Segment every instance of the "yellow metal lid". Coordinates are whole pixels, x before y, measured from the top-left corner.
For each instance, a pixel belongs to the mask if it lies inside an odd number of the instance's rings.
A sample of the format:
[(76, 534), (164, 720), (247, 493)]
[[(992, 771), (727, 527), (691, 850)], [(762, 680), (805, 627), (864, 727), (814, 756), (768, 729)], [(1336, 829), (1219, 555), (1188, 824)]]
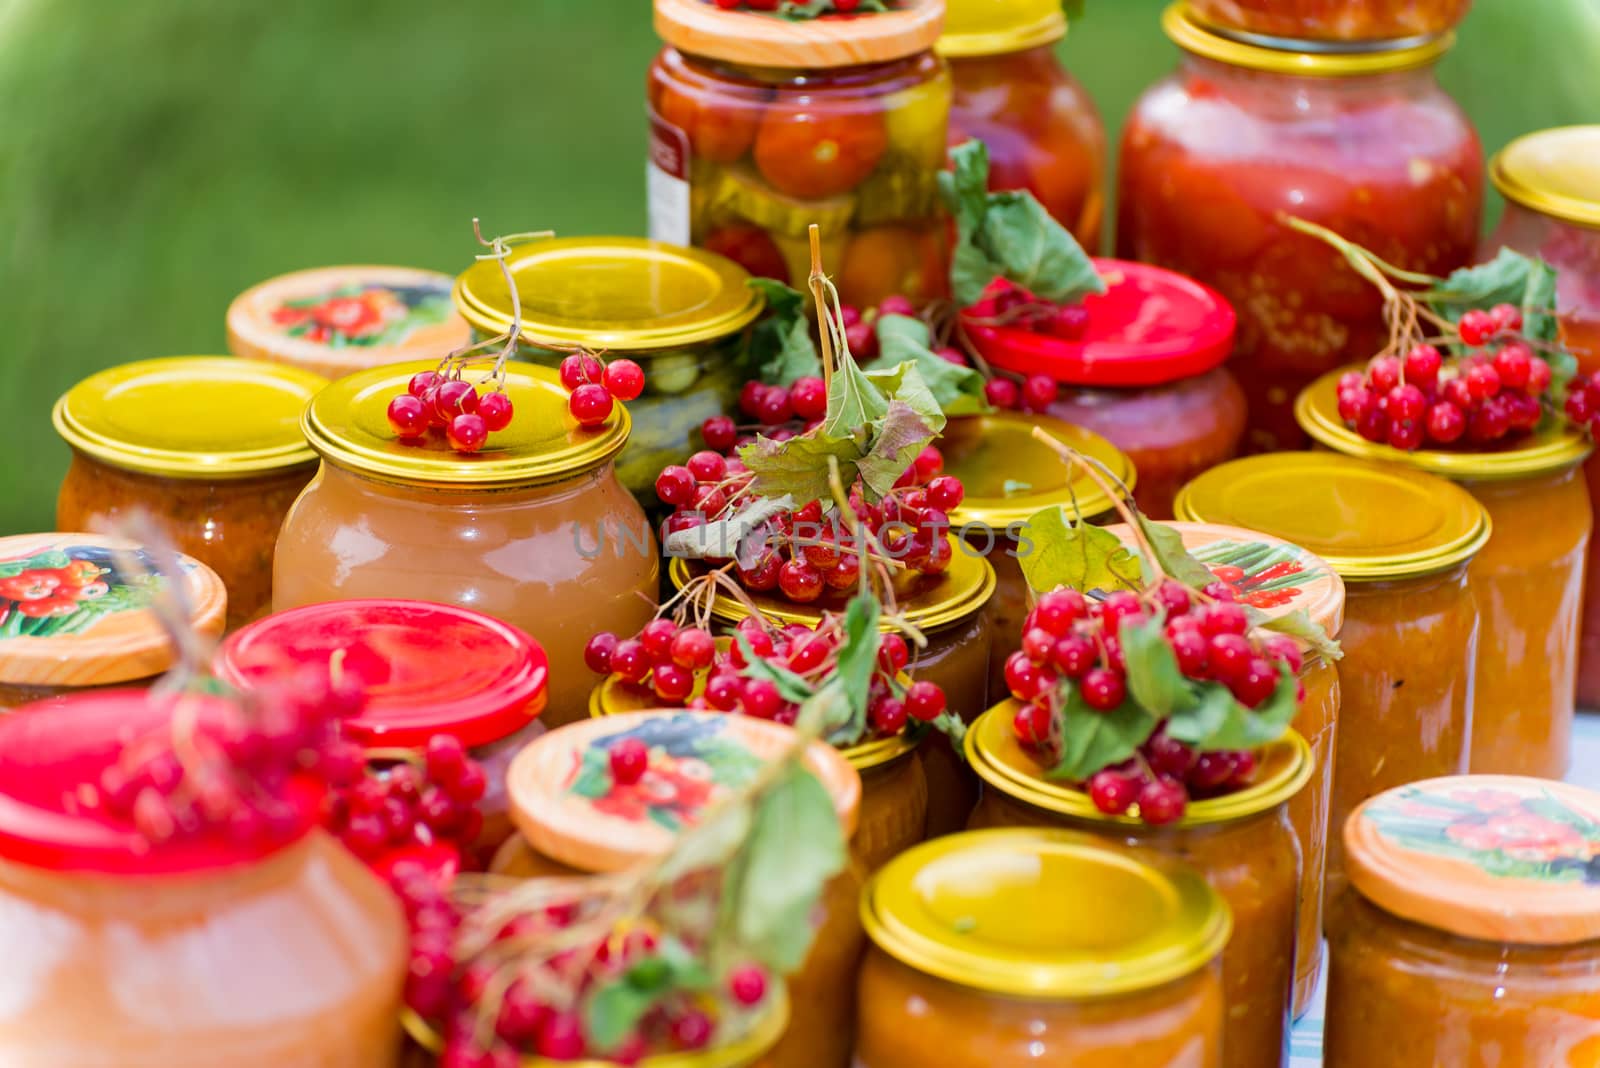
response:
[(945, 0), (899, 0), (891, 10), (815, 19), (791, 20), (752, 10), (725, 10), (705, 0), (654, 0), (654, 25), (658, 35), (671, 46), (686, 53), (759, 68), (815, 69), (880, 63), (927, 51), (938, 41), (945, 14)]
[(1183, 0), (1165, 9), (1162, 26), (1169, 38), (1187, 52), (1234, 66), (1276, 73), (1313, 77), (1353, 77), (1403, 71), (1432, 65), (1455, 45), (1454, 31), (1416, 42), (1408, 41), (1398, 46), (1381, 42), (1364, 43), (1362, 47), (1341, 47), (1310, 51), (1306, 42), (1283, 41), (1281, 48), (1221, 32), (1202, 21)]
[(948, 0), (944, 30), (935, 47), (937, 52), (951, 58), (1005, 54), (1050, 44), (1064, 37), (1069, 27), (1060, 0)]
[(1230, 525), (1281, 538), (1316, 554), (1347, 581), (1394, 580), (1436, 573), (1469, 561), (1489, 540), (1492, 522), (1487, 511), (1471, 494), (1448, 480), (1400, 466), (1322, 452), (1264, 454), (1236, 460), (1211, 468), (1181, 489), (1173, 507), (1180, 519)]
[(943, 453), (946, 471), (960, 479), (966, 492), (962, 504), (950, 517), (955, 528), (976, 522), (1002, 531), (1012, 523), (1024, 521), (1041, 509), (1059, 504), (1070, 512), (1074, 498), (1084, 519), (1092, 520), (1113, 511), (1113, 502), (1093, 480), (1032, 436), (1032, 429), (1038, 425), (1062, 443), (1099, 462), (1132, 490), (1137, 478), (1132, 460), (1106, 439), (1086, 429), (1051, 418), (1010, 412), (950, 418), (937, 445)]
[(1156, 866), (1072, 832), (1030, 829), (997, 829), (951, 835), (921, 844), (890, 861), (867, 884), (861, 898), (861, 919), (867, 934), (881, 950), (913, 969), (956, 984), (997, 994), (1046, 999), (1090, 999), (1153, 989), (1200, 971), (1222, 951), (1232, 930), (1231, 913), (1221, 896), (1195, 871), (1175, 863)]
[[(508, 261), (521, 299), (523, 341), (532, 345), (585, 346), (617, 353), (637, 353), (687, 345), (732, 335), (755, 319), (765, 305), (761, 295), (747, 284), (749, 273), (729, 259), (710, 252), (628, 237), (590, 237), (539, 241), (513, 248)], [(456, 281), (453, 297), (464, 318), (481, 334), (493, 336), (511, 329), (511, 298), (499, 263), (483, 259), (467, 269)]]
[(1549, 129), (1529, 134), (1511, 142), (1491, 159), (1489, 175), (1500, 192), (1510, 201), (1557, 219), (1587, 227), (1600, 227), (1600, 124)]
[(1424, 449), (1408, 452), (1368, 441), (1344, 425), (1337, 412), (1337, 380), (1345, 373), (1361, 370), (1357, 365), (1330, 372), (1307, 386), (1296, 399), (1295, 416), (1300, 426), (1315, 441), (1345, 455), (1374, 459), (1460, 480), (1498, 480), (1555, 473), (1584, 461), (1593, 447), (1586, 437), (1563, 421), (1548, 419), (1530, 435), (1521, 437), (1505, 447), (1481, 451)]
[(313, 461), (315, 457), (300, 428), (301, 414), (310, 398), (327, 383), (323, 377), (285, 365), (221, 356), (180, 356), (134, 362), (113, 367), (82, 380), (57, 401), (52, 416), (57, 433), (75, 449), (113, 467), (143, 473), (190, 479), (229, 479), (293, 468)]
[[(514, 405), (514, 419), (506, 429), (492, 433), (482, 451), (471, 454), (456, 453), (435, 433), (420, 445), (402, 443), (390, 426), (385, 411), (394, 396), (406, 392), (409, 379), (419, 371), (435, 369), (436, 360), (379, 367), (339, 379), (317, 394), (304, 413), (305, 438), (328, 462), (362, 473), (409, 483), (455, 486), (532, 485), (567, 480), (612, 460), (625, 444), (632, 426), (625, 405), (617, 404), (606, 423), (590, 431), (580, 427), (569, 413), (568, 394), (554, 369), (515, 361), (507, 365), (504, 389)], [(479, 372), (467, 372), (469, 382)]]
[[(1077, 819), (1136, 827), (1147, 826), (1139, 820), (1137, 804), (1124, 816), (1107, 815), (1096, 809), (1085, 791), (1045, 778), (1046, 768), (1017, 739), (1011, 723), (1020, 705), (1009, 699), (980, 716), (967, 731), (964, 747), (970, 764), (987, 785), (1011, 797), (1044, 810)], [(1226, 822), (1262, 814), (1291, 799), (1309, 782), (1314, 768), (1310, 747), (1298, 733), (1290, 729), (1282, 739), (1261, 751), (1256, 781), (1245, 789), (1216, 798), (1190, 802), (1183, 817), (1173, 826), (1189, 827)]]

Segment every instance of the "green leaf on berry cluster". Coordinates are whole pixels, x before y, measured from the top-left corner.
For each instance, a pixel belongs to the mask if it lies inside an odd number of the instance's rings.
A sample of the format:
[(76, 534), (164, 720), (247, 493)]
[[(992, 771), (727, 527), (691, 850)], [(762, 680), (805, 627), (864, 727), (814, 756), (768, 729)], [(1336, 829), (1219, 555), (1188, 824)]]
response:
[(1108, 712), (1097, 711), (1086, 703), (1075, 685), (1063, 681), (1056, 694), (1062, 746), (1059, 761), (1045, 773), (1051, 779), (1081, 783), (1101, 769), (1130, 759), (1154, 731), (1158, 723), (1157, 718), (1133, 700), (1125, 700), (1121, 706)]
[(1342, 647), (1338, 641), (1330, 637), (1324, 628), (1313, 620), (1305, 609), (1297, 609), (1285, 614), (1273, 616), (1252, 607), (1246, 607), (1246, 614), (1250, 627), (1273, 631), (1296, 639), (1310, 647), (1312, 651), (1326, 661), (1336, 661), (1343, 658)]
[(985, 379), (976, 369), (952, 363), (935, 354), (931, 348), (931, 334), (923, 320), (901, 315), (885, 315), (878, 319), (875, 328), (883, 364), (913, 364), (926, 383), (935, 401), (946, 416), (979, 414), (990, 410), (985, 394)]
[(763, 278), (751, 278), (746, 283), (766, 298), (766, 312), (753, 328), (748, 350), (748, 360), (756, 376), (766, 384), (788, 386), (801, 377), (822, 377), (822, 367), (807, 311), (805, 296), (783, 283)]
[(801, 676), (777, 664), (775, 660), (760, 657), (754, 650), (746, 633), (737, 629), (733, 637), (739, 646), (745, 665), (741, 673), (747, 678), (767, 680), (773, 683), (785, 701), (799, 703), (809, 700), (815, 695), (816, 689)]
[(1019, 553), (1018, 562), (1030, 588), (1041, 593), (1065, 587), (1085, 591), (1141, 588), (1140, 566), (1137, 559), (1116, 535), (1082, 521), (1073, 521), (1062, 506), (1051, 506), (1033, 514), (1026, 522), (1027, 543), (1032, 549)]
[(665, 935), (651, 956), (638, 960), (621, 976), (607, 983), (588, 997), (584, 1005), (585, 1034), (602, 1051), (613, 1051), (628, 1035), (634, 1032), (645, 1015), (671, 993), (705, 991), (714, 985), (710, 972), (680, 941)]
[(835, 438), (813, 430), (785, 441), (777, 441), (763, 436), (740, 449), (740, 458), (754, 475), (751, 485), (753, 493), (767, 497), (789, 497), (795, 501), (806, 502), (831, 499), (828, 458), (832, 457), (838, 461), (841, 479), (848, 485), (855, 475), (857, 462), (864, 453), (863, 444), (853, 437)]
[(1156, 573), (1153, 564), (1158, 565), (1162, 573), (1193, 589), (1202, 589), (1215, 580), (1214, 576), (1208, 567), (1190, 554), (1179, 531), (1172, 526), (1150, 520), (1135, 508), (1134, 515), (1139, 526), (1155, 555), (1155, 561), (1141, 560), (1144, 578), (1147, 583), (1154, 581)]
[[(669, 557), (700, 559), (737, 559), (743, 564), (754, 563), (751, 548), (745, 540), (769, 520), (795, 507), (793, 498), (786, 496), (754, 498), (747, 506), (725, 519), (670, 533), (664, 538), (663, 551)], [(758, 546), (754, 555), (760, 555)]]
[(1279, 665), (1280, 681), (1270, 697), (1254, 709), (1247, 708), (1238, 702), (1226, 687), (1217, 682), (1204, 682), (1197, 685), (1198, 700), (1192, 707), (1175, 712), (1168, 719), (1166, 729), (1168, 734), (1202, 752), (1220, 750), (1253, 750), (1279, 740), (1285, 733), (1297, 710), (1297, 681), (1287, 666)]
[(857, 594), (849, 603), (845, 611), (843, 640), (837, 653), (837, 669), (832, 677), (842, 689), (844, 698), (850, 710), (849, 726), (854, 743), (865, 732), (871, 682), (877, 667), (878, 654), (882, 639), (880, 627), (881, 606), (874, 594), (863, 592)]
[(1520, 306), (1527, 291), (1534, 261), (1507, 248), (1502, 248), (1494, 260), (1476, 266), (1459, 269), (1422, 294), (1421, 299), (1437, 314), (1455, 323), (1466, 311), (1477, 309), (1487, 310), (1497, 304), (1508, 303)]
[(1141, 623), (1120, 626), (1119, 637), (1126, 665), (1126, 674), (1129, 696), (1139, 705), (1159, 718), (1165, 718), (1193, 707), (1198, 701), (1194, 683), (1182, 674), (1175, 655), (1166, 638), (1164, 618), (1151, 617)]
[[(782, 17), (794, 21), (804, 21), (839, 12), (835, 0), (784, 0), (778, 12)], [(889, 10), (881, 0), (860, 0), (859, 4), (852, 9), (852, 13), (875, 13)]]

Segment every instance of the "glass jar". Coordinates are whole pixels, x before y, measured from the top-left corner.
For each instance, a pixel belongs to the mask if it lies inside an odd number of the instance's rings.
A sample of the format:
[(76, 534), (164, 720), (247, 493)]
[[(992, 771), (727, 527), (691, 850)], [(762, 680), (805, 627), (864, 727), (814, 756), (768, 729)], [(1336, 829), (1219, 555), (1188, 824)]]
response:
[(413, 268), (372, 266), (339, 266), (299, 271), (262, 282), (234, 298), (226, 317), (229, 350), (236, 356), (282, 363), (332, 379), (372, 367), (427, 358), (437, 359), (470, 341), (470, 329), (451, 304), (451, 276)]
[[(620, 872), (669, 852), (680, 828), (694, 824), (704, 812), (750, 779), (764, 762), (796, 743), (794, 731), (769, 721), (714, 713), (649, 710), (619, 714), (569, 725), (544, 735), (517, 754), (507, 779), (513, 817), (520, 833), (506, 842), (494, 859), (493, 872), (525, 878)], [(768, 1068), (849, 1068), (856, 1016), (851, 992), (864, 941), (857, 912), (861, 876), (854, 863), (825, 888), (815, 940), (801, 969), (786, 978), (792, 1009), (788, 1031), (760, 1062)], [(862, 781), (844, 757), (824, 743), (811, 743), (805, 762), (831, 792), (847, 837), (854, 830), (863, 793)], [(639, 785), (619, 786), (609, 777), (608, 747), (625, 738), (639, 738), (651, 748), (650, 765)]]
[(274, 545), (286, 512), (314, 474), (315, 455), (300, 429), (301, 411), (326, 380), (307, 371), (258, 361), (216, 357), (173, 357), (126, 364), (93, 375), (74, 386), (54, 405), (53, 422), (58, 433), (73, 449), (73, 460), (57, 496), (57, 528), (62, 531), (110, 531), (137, 511), (146, 514), (177, 549), (207, 565), (221, 577), (227, 589), (227, 626), (231, 629), (268, 611), (271, 598)]
[(1227, 902), (1240, 937), (1231, 940), (1222, 954), (1222, 973), (1228, 1016), (1223, 1032), (1228, 1068), (1279, 1068), (1287, 1058), (1302, 860), (1287, 805), (1312, 777), (1310, 746), (1292, 729), (1284, 740), (1261, 752), (1256, 783), (1231, 795), (1191, 803), (1179, 822), (1158, 827), (1141, 822), (1135, 812), (1118, 818), (1099, 813), (1084, 792), (1046, 779), (1045, 770), (1017, 741), (1011, 725), (1017, 704), (1008, 700), (982, 716), (966, 736), (966, 753), (986, 787), (971, 822), (971, 827), (1053, 827), (1084, 832), (1124, 848), (1137, 857), (1160, 857), (1194, 867)]
[(948, 68), (931, 50), (939, 34), (944, 4), (922, 0), (885, 11), (796, 23), (754, 11), (722, 10), (698, 0), (655, 0), (655, 27), (667, 43), (649, 72), (650, 150), (648, 170), (650, 233), (658, 241), (706, 248), (736, 260), (753, 274), (775, 278), (803, 290), (810, 271), (808, 225), (819, 225), (824, 254), (844, 303), (870, 308), (892, 293), (923, 303), (948, 293), (946, 230), (936, 179), (945, 164), (951, 85)]
[(1294, 396), (1308, 381), (1355, 356), (1380, 351), (1388, 337), (1378, 292), (1323, 241), (1288, 229), (1281, 216), (1298, 216), (1330, 228), (1399, 267), (1443, 275), (1470, 262), (1479, 236), (1483, 156), (1476, 133), (1460, 109), (1437, 85), (1432, 66), (1454, 41), (1451, 34), (1411, 47), (1365, 52), (1298, 53), (1242, 43), (1202, 28), (1181, 5), (1168, 9), (1164, 28), (1186, 52), (1178, 73), (1145, 92), (1124, 129), (1119, 182), (1118, 255), (1167, 266), (1217, 288), (1240, 314), (1238, 344), (1230, 365), (1243, 385), (1250, 409), (1246, 443), (1251, 452), (1301, 447), (1306, 440), (1293, 419)]
[[(0, 714), (46, 698), (108, 686), (147, 686), (174, 665), (177, 655), (152, 605), (165, 580), (155, 576), (157, 564), (136, 543), (98, 535), (47, 533), (0, 537)], [(202, 640), (215, 640), (223, 630), (227, 594), (218, 575), (190, 557), (178, 556), (189, 628)]]
[(1091, 252), (1100, 246), (1105, 204), (1106, 133), (1098, 109), (1086, 90), (1059, 62), (1054, 45), (1067, 33), (1067, 23), (1058, 0), (950, 0), (936, 51), (948, 60), (954, 89), (951, 107), (949, 141), (952, 147), (974, 137), (988, 147), (991, 190), (1027, 190)]
[(858, 993), (861, 1024), (856, 1063), (861, 1068), (1024, 1068), (1035, 1065), (1117, 1065), (1121, 1068), (1221, 1068), (1225, 1007), (1218, 960), (1231, 928), (1228, 906), (1198, 873), (1177, 864), (1140, 862), (1077, 835), (1045, 830), (1006, 829), (964, 833), (919, 846), (878, 873), (862, 896), (861, 913), (872, 943), (862, 967)]
[[(683, 461), (699, 446), (691, 437), (705, 419), (734, 410), (746, 374), (743, 367), (750, 326), (765, 305), (741, 266), (721, 256), (623, 236), (545, 240), (513, 248), (508, 263), (518, 288), (521, 317), (519, 357), (553, 369), (576, 347), (638, 362), (645, 374), (644, 393), (628, 405), (633, 432), (616, 466), (624, 485), (647, 504), (655, 502), (654, 481), (662, 467)], [(477, 262), (457, 279), (453, 297), (478, 339), (505, 334), (512, 326), (512, 300), (499, 264), (492, 260)]]
[(1190, 0), (1196, 17), (1221, 31), (1311, 42), (1383, 42), (1436, 36), (1452, 29), (1466, 17), (1472, 0)]
[(1600, 884), (1594, 876), (1600, 840), (1600, 795), (1563, 784), (1511, 777), (1471, 776), (1433, 780), (1384, 793), (1359, 809), (1345, 828), (1353, 888), (1342, 900), (1330, 932), (1331, 964), (1325, 1030), (1327, 1068), (1406, 1068), (1427, 1064), (1480, 1068), (1551, 1068), (1592, 1064), (1600, 1047)]
[(365, 701), (359, 714), (340, 721), (345, 735), (367, 748), (423, 750), (434, 735), (449, 735), (460, 741), (485, 772), (488, 787), (476, 806), (485, 822), (473, 846), (480, 866), (512, 832), (504, 776), (515, 753), (542, 730), (537, 718), (547, 702), (548, 661), (543, 650), (524, 631), (469, 609), (423, 601), (367, 598), (310, 605), (270, 615), (233, 633), (217, 652), (214, 669), (219, 678), (239, 688), (309, 665), (358, 684)]
[(285, 520), (276, 555), (274, 605), (277, 610), (336, 600), (406, 596), (479, 610), (532, 634), (554, 665), (544, 722), (553, 726), (585, 717), (591, 679), (581, 660), (584, 644), (599, 629), (634, 634), (653, 614), (659, 579), (656, 542), (640, 506), (618, 481), (612, 462), (628, 438), (630, 417), (620, 404), (604, 426), (590, 431), (578, 427), (567, 409), (567, 392), (552, 369), (520, 365), (508, 370), (504, 388), (515, 407), (515, 419), (477, 454), (457, 454), (439, 441), (410, 446), (397, 440), (384, 415), (389, 399), (405, 391), (408, 379), (431, 362), (380, 368), (343, 378), (320, 394), (306, 412), (307, 435), (324, 462)]
[(1123, 451), (1139, 473), (1135, 496), (1141, 510), (1154, 519), (1172, 518), (1172, 498), (1185, 481), (1236, 455), (1245, 431), (1246, 397), (1231, 373), (1221, 365), (1232, 351), (1237, 317), (1225, 299), (1204, 285), (1162, 269), (1123, 261), (1101, 259), (1094, 261), (1108, 291), (1083, 298), (1090, 325), (1081, 341), (1068, 341), (1021, 328), (982, 326), (970, 320), (963, 327), (988, 364), (1018, 377), (1043, 374), (1059, 383), (1057, 395), (1046, 414), (1099, 434)]
[(153, 847), (129, 825), (72, 804), (72, 793), (121, 757), (123, 739), (170, 727), (171, 707), (137, 690), (71, 695), (0, 719), (0, 939), (7, 948), (8, 995), (0, 1002), (0, 1061), (21, 1068), (112, 1064), (134, 1068), (277, 1068), (290, 1064), (393, 1065), (399, 1050), (401, 989), (407, 961), (407, 932), (399, 903), (385, 885), (314, 825), (315, 806), (298, 806), (299, 832), (273, 847), (211, 832)]
[[(1592, 449), (1587, 439), (1562, 421), (1547, 420), (1543, 427), (1511, 447), (1491, 452), (1424, 450), (1405, 452), (1370, 443), (1343, 426), (1336, 409), (1337, 370), (1316, 381), (1298, 399), (1295, 412), (1308, 433), (1329, 449), (1450, 477), (1476, 498), (1488, 513), (1493, 532), (1469, 565), (1469, 577), (1481, 624), (1469, 766), (1473, 772), (1525, 774), (1558, 779), (1566, 773), (1570, 755), (1584, 569), (1593, 521), (1581, 465)], [(1385, 518), (1393, 519), (1393, 507), (1386, 507)]]

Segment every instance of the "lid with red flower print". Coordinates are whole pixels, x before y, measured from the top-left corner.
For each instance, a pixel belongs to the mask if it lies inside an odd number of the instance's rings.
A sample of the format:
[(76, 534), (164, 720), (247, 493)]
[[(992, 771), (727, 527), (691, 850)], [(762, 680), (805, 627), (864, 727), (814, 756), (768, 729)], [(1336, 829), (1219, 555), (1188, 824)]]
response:
[(1434, 779), (1391, 790), (1367, 801), (1351, 815), (1344, 830), (1350, 881), (1366, 899), (1396, 916), (1459, 936), (1493, 943), (1560, 945), (1600, 939), (1600, 794), (1564, 783), (1522, 777), (1477, 775)]

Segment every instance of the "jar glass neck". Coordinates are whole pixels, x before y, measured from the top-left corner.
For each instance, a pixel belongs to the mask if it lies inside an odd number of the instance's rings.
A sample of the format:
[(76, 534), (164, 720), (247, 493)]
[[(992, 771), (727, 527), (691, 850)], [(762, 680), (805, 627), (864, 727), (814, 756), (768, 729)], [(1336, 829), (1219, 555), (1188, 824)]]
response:
[(320, 477), (343, 490), (372, 497), (407, 501), (428, 500), (446, 506), (491, 498), (497, 503), (552, 502), (572, 497), (596, 485), (607, 477), (614, 479), (614, 467), (610, 463), (558, 482), (536, 485), (439, 485), (390, 481), (366, 473), (324, 461)]
[(1320, 77), (1258, 70), (1226, 63), (1191, 53), (1184, 53), (1180, 68), (1180, 77), (1191, 90), (1213, 87), (1227, 93), (1250, 93), (1250, 99), (1260, 107), (1270, 107), (1276, 100), (1284, 110), (1303, 110), (1305, 99), (1333, 100), (1346, 103), (1413, 95), (1437, 87), (1436, 70), (1430, 66), (1394, 71), (1339, 77)]

